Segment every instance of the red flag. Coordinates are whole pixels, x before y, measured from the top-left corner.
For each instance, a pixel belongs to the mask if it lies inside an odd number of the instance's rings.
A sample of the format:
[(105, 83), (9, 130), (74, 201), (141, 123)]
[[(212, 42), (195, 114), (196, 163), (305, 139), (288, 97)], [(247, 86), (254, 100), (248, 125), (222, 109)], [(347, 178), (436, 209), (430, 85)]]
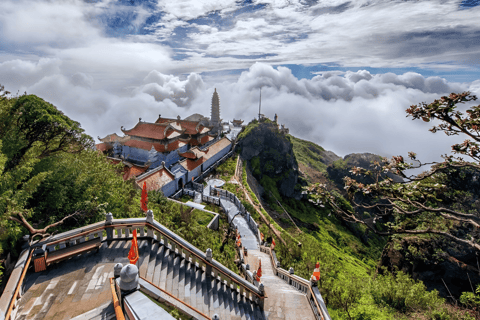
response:
[(320, 273), (319, 266), (319, 262), (317, 262), (314, 269), (313, 276), (317, 281), (320, 280)]
[(142, 191), (141, 200), (141, 208), (145, 213), (148, 209), (147, 207), (148, 199), (148, 195), (146, 187), (146, 182), (144, 182)]
[(272, 237), (272, 241), (271, 250), (273, 250), (274, 249), (276, 244), (273, 238)]
[(261, 260), (259, 260), (259, 265), (256, 275), (256, 281), (259, 282), (260, 282), (260, 279), (262, 275), (261, 264)]
[(242, 244), (241, 239), (240, 233), (237, 237), (236, 244), (238, 247), (241, 247)]
[(137, 239), (137, 234), (136, 229), (134, 229), (132, 234), (133, 234), (132, 244), (128, 255), (128, 259), (129, 259), (131, 264), (136, 264), (139, 258), (138, 246)]

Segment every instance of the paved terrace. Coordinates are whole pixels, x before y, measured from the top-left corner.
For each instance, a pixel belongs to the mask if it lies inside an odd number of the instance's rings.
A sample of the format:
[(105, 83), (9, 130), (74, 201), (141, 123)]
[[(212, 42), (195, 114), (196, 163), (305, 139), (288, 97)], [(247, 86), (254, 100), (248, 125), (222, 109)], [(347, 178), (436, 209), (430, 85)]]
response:
[(99, 314), (103, 312), (107, 314), (113, 314), (113, 305), (110, 306), (112, 299), (109, 278), (113, 276), (113, 268), (116, 262), (128, 263), (128, 253), (131, 241), (113, 241), (109, 247), (105, 241), (102, 245), (98, 253), (92, 252), (83, 254), (52, 266), (45, 271), (36, 273), (31, 269), (27, 272), (25, 283), (25, 293), (21, 300), (16, 318), (21, 320), (34, 319), (72, 319), (100, 306)]

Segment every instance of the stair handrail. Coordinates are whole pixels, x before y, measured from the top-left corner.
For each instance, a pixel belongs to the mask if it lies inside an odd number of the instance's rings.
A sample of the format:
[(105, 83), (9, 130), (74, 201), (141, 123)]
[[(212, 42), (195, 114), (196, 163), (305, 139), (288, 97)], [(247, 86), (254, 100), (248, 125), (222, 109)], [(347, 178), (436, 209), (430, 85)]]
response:
[(229, 278), (238, 285), (242, 286), (260, 299), (264, 299), (264, 293), (252, 284), (248, 282), (238, 275), (234, 273), (213, 258), (211, 262), (207, 260), (206, 254), (195, 247), (191, 244), (162, 225), (158, 222), (154, 220), (152, 226), (158, 231), (162, 233), (172, 240), (178, 245), (179, 245), (188, 251), (199, 259), (204, 263), (214, 268), (225, 276)]
[[(241, 287), (242, 287), (260, 299), (264, 299), (264, 292), (262, 292), (256, 287), (241, 277), (230, 270), (214, 259), (211, 262), (207, 260), (206, 254), (155, 220), (147, 221), (149, 218), (130, 218), (126, 219), (112, 219), (109, 224), (103, 221), (65, 232), (55, 235), (47, 239), (34, 244), (32, 248), (41, 247), (45, 245), (51, 250), (55, 250), (56, 245), (65, 243), (70, 240), (94, 236), (97, 235), (102, 241), (118, 239), (129, 239), (129, 228), (140, 228), (140, 237), (154, 237), (143, 231), (142, 227), (151, 227), (179, 246), (187, 251), (205, 264), (210, 266)], [(118, 229), (123, 227), (128, 230), (124, 237), (122, 236), (110, 239), (108, 233), (106, 237), (103, 236), (103, 230), (108, 229)]]
[[(17, 301), (20, 297), (20, 290), (24, 280), (26, 272), (30, 264), (33, 250), (29, 248), (23, 251), (20, 256), (12, 272), (12, 276), (15, 271), (21, 272), (20, 277), (16, 279), (10, 278), (6, 285), (4, 293), (0, 298), (0, 306), (1, 308), (5, 303), (7, 307), (5, 313), (0, 309), (0, 318), (7, 320), (11, 320), (11, 315), (15, 305)], [(7, 296), (9, 286), (12, 286), (13, 292), (12, 296)]]

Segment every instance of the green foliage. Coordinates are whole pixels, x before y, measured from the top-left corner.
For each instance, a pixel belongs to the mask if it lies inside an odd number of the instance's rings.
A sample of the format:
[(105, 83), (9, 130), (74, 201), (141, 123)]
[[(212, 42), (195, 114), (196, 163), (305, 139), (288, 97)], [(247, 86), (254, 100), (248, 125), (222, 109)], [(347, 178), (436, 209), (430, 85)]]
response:
[(252, 167), (253, 171), (253, 175), (254, 174), (258, 176), (262, 175), (261, 174), (260, 159), (260, 158), (257, 156), (252, 158), (250, 163)]
[(334, 161), (332, 165), (335, 169), (340, 169), (344, 170), (348, 169), (348, 165), (346, 160), (341, 159), (337, 159), (339, 160)]
[(21, 214), (36, 228), (41, 228), (60, 220), (76, 211), (82, 211), (84, 215), (67, 220), (63, 225), (47, 231), (56, 232), (104, 219), (104, 211), (111, 211), (117, 217), (128, 217), (138, 214), (136, 191), (131, 183), (125, 183), (119, 174), (120, 168), (112, 166), (105, 157), (90, 149), (94, 140), (83, 133), (79, 123), (72, 120), (65, 116), (52, 105), (35, 96), (23, 96), (15, 99), (4, 99), (0, 101), (0, 229), (0, 251), (10, 251), (14, 256), (18, 253), (17, 240), (27, 232), (21, 225), (9, 219)]
[(353, 319), (351, 312), (353, 308), (359, 301), (363, 294), (363, 290), (365, 286), (365, 279), (354, 277), (346, 277), (345, 275), (341, 275), (339, 278), (335, 279), (331, 278), (326, 280), (334, 283), (325, 284), (331, 288), (329, 295), (329, 302), (332, 307), (342, 309), (347, 315), (349, 319)]
[(471, 292), (463, 292), (459, 299), (461, 303), (465, 306), (470, 309), (473, 309), (480, 310), (480, 295), (479, 297), (480, 291), (480, 285), (477, 285), (477, 287), (475, 291), (475, 293)]
[(226, 160), (226, 161), (216, 168), (216, 172), (220, 174), (220, 179), (221, 179), (227, 182), (231, 180), (235, 173), (236, 167), (236, 159), (235, 157), (231, 157)]
[(244, 128), (242, 132), (238, 135), (237, 140), (239, 140), (243, 139), (249, 135), (253, 129), (259, 126), (259, 124), (258, 120), (253, 120)]
[(199, 224), (203, 226), (207, 226), (214, 216), (211, 214), (207, 212), (199, 210), (194, 210), (195, 214), (195, 215), (194, 219), (198, 221)]
[(436, 290), (429, 292), (426, 289), (425, 285), (421, 282), (414, 280), (407, 275), (400, 271), (395, 275), (388, 274), (384, 275), (378, 275), (371, 285), (371, 293), (376, 303), (380, 305), (385, 305), (402, 312), (410, 312), (420, 310), (436, 309), (444, 303), (444, 299), (440, 298)]
[(325, 150), (321, 147), (309, 141), (302, 140), (290, 135), (287, 135), (288, 139), (289, 139), (293, 146), (293, 151), (295, 155), (297, 162), (301, 163), (318, 171), (326, 173), (327, 166), (322, 162), (323, 158), (322, 154)]
[(236, 256), (235, 247), (235, 236), (233, 231), (225, 240), (227, 242), (222, 246), (223, 240), (222, 235), (227, 234), (229, 225), (223, 215), (220, 215), (218, 232), (213, 232), (200, 223), (203, 218), (207, 224), (213, 217), (207, 213), (211, 218), (207, 221), (204, 217), (205, 212), (198, 210), (191, 211), (191, 215), (186, 214), (192, 209), (184, 205), (182, 210), (179, 203), (169, 201), (159, 192), (151, 191), (148, 195), (150, 200), (149, 207), (154, 213), (155, 219), (184, 239), (201, 250), (205, 252), (207, 248), (211, 248), (215, 259), (238, 274), (238, 268), (234, 262)]
[(38, 157), (42, 158), (51, 154), (62, 151), (65, 152), (77, 152), (89, 147), (92, 148), (94, 143), (92, 138), (85, 134), (79, 123), (72, 120), (67, 117), (54, 106), (40, 98), (33, 95), (27, 95), (11, 101), (10, 105), (2, 109), (0, 120), (0, 132), (2, 132), (4, 143), (3, 152), (8, 156), (7, 169), (10, 169), (17, 165), (32, 146), (36, 144), (38, 148)]

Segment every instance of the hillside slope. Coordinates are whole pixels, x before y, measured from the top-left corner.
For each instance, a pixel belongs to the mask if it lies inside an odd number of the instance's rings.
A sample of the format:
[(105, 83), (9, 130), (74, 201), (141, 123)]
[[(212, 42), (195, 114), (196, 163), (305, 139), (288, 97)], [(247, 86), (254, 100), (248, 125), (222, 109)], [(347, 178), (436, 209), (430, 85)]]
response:
[[(303, 186), (318, 182), (326, 183), (329, 190), (343, 200), (343, 206), (353, 209), (348, 201), (343, 197), (343, 177), (351, 175), (349, 171), (353, 165), (368, 169), (372, 162), (380, 160), (379, 156), (367, 153), (346, 155), (343, 159), (313, 143), (280, 133), (277, 126), (267, 120), (265, 123), (252, 122), (246, 127), (239, 140), (239, 152), (253, 176), (263, 188), (264, 192), (259, 200), (265, 209), (275, 222), (292, 235), (295, 241), (287, 243), (286, 247), (277, 241), (278, 254), (284, 268), (293, 267), (297, 275), (309, 279), (315, 261), (319, 261), (322, 277), (321, 290), (333, 319), (473, 319), (465, 312), (459, 312), (439, 298), (436, 291), (428, 292), (422, 282), (418, 282), (401, 272), (394, 275), (388, 272), (381, 276), (375, 276), (382, 252), (388, 239), (375, 236), (367, 233), (363, 226), (339, 221), (329, 207), (319, 207), (298, 196)], [(294, 191), (290, 198), (280, 191), (285, 173), (281, 170), (287, 170), (297, 175), (296, 179), (291, 179), (289, 189)], [(275, 157), (271, 157), (271, 147), (282, 145)], [(292, 218), (296, 226), (285, 218), (284, 208)], [(264, 225), (260, 229), (269, 237), (273, 236)], [(406, 297), (410, 295), (415, 297), (415, 303)], [(382, 261), (394, 261), (384, 257)], [(290, 159), (292, 152), (295, 160)], [(294, 170), (296, 162), (298, 170)], [(297, 241), (303, 245), (297, 246)], [(261, 142), (267, 142), (264, 146)]]

